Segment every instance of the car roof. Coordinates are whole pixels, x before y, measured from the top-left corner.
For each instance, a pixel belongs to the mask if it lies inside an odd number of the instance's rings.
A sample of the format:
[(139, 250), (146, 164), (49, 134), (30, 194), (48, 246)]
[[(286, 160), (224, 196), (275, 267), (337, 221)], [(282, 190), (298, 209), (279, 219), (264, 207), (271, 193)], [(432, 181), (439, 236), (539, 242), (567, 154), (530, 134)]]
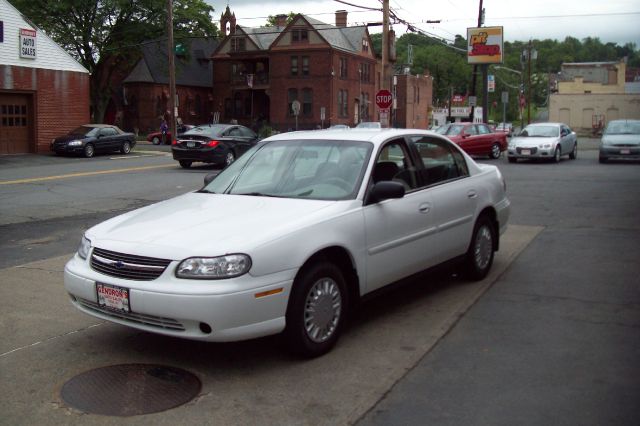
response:
[(432, 131), (417, 129), (373, 129), (362, 128), (358, 129), (330, 129), (307, 131), (299, 131), (283, 133), (272, 136), (262, 141), (281, 140), (333, 140), (356, 141), (367, 141), (378, 145), (390, 139), (411, 135), (418, 135), (431, 136), (440, 139), (447, 140), (446, 138)]
[(566, 124), (557, 122), (546, 122), (542, 123), (531, 123), (526, 126), (532, 126), (536, 127), (543, 126), (558, 126), (565, 125), (566, 127)]

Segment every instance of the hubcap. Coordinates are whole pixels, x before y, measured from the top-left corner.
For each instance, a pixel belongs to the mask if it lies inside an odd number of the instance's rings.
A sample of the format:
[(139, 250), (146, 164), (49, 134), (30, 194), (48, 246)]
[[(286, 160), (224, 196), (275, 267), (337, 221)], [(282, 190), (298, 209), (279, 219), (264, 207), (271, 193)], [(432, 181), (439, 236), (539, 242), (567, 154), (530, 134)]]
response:
[(234, 162), (235, 158), (233, 154), (234, 153), (229, 152), (226, 157), (226, 165), (229, 165)]
[(492, 149), (492, 155), (494, 158), (498, 158), (500, 154), (500, 147), (498, 145), (494, 145)]
[(474, 253), (476, 265), (479, 269), (485, 269), (488, 265), (491, 258), (492, 250), (492, 236), (491, 231), (488, 226), (484, 225), (479, 229), (476, 237), (474, 249)]
[(331, 278), (326, 277), (319, 280), (313, 285), (308, 294), (305, 302), (304, 315), (304, 326), (308, 337), (314, 342), (321, 343), (329, 339), (334, 333), (338, 324), (340, 319), (342, 303), (341, 296), (337, 283)]

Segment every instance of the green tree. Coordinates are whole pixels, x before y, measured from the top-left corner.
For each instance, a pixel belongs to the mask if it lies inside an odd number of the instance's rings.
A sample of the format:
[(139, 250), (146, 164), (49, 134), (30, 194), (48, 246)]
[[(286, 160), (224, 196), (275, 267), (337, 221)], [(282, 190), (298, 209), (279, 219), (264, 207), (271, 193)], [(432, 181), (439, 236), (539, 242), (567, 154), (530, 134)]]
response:
[[(140, 47), (142, 43), (167, 35), (167, 0), (55, 0), (12, 0), (13, 4), (26, 16), (51, 37), (85, 67), (91, 73), (90, 82), (90, 94), (92, 110), (92, 122), (103, 122), (106, 109), (113, 92), (113, 80), (116, 75), (122, 77), (128, 73), (140, 57)], [(203, 36), (218, 36), (218, 29), (212, 21), (213, 8), (203, 0), (173, 0), (174, 34), (175, 39)]]
[[(277, 26), (276, 23), (276, 15), (269, 15), (267, 19), (267, 23), (263, 26), (266, 27), (273, 27)], [(286, 23), (288, 25), (298, 13), (290, 12), (287, 16)]]

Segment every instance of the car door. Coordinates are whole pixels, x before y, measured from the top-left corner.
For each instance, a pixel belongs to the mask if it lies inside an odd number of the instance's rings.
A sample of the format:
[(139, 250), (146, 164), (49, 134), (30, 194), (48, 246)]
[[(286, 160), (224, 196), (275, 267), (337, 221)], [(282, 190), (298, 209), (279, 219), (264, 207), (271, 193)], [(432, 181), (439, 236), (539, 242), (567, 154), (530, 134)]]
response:
[(437, 138), (422, 136), (413, 139), (422, 159), (422, 168), (418, 171), (430, 197), (431, 215), (432, 225), (435, 229), (426, 242), (424, 252), (432, 264), (440, 263), (465, 253), (469, 244), (474, 224), (474, 218), (480, 189), (475, 186), (476, 182), (469, 174), (469, 170), (464, 157), (453, 145)]
[(241, 142), (242, 146), (241, 153), (245, 152), (256, 144), (258, 138), (256, 134), (250, 129), (245, 127), (239, 127), (240, 133)]
[(561, 150), (562, 154), (570, 153), (573, 148), (575, 134), (571, 130), (568, 126), (562, 125), (560, 130), (561, 134)]
[(477, 133), (475, 145), (478, 154), (482, 154), (484, 155), (490, 153), (492, 144), (494, 140), (494, 136), (492, 131), (487, 125), (483, 124), (476, 124)]
[(477, 145), (478, 141), (478, 134), (477, 129), (475, 125), (467, 125), (461, 134), (461, 140), (459, 146), (465, 151), (471, 155), (475, 155), (481, 153)]
[(363, 217), (365, 225), (365, 247), (367, 292), (424, 269), (430, 265), (424, 254), (425, 241), (435, 230), (432, 215), (432, 202), (429, 192), (419, 186), (415, 165), (412, 161), (404, 138), (386, 142), (377, 154), (371, 175), (369, 184), (373, 185), (379, 181), (393, 180), (402, 181), (406, 192), (403, 198), (386, 200), (368, 205), (363, 208)]

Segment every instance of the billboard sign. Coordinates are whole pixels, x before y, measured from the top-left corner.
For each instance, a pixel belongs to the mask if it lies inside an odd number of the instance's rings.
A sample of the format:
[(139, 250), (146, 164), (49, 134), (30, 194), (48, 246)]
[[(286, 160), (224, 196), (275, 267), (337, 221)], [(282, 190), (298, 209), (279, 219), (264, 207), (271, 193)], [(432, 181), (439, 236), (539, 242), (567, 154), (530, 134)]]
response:
[(494, 64), (503, 62), (503, 27), (482, 27), (478, 28), (467, 28), (467, 42), (468, 64)]

